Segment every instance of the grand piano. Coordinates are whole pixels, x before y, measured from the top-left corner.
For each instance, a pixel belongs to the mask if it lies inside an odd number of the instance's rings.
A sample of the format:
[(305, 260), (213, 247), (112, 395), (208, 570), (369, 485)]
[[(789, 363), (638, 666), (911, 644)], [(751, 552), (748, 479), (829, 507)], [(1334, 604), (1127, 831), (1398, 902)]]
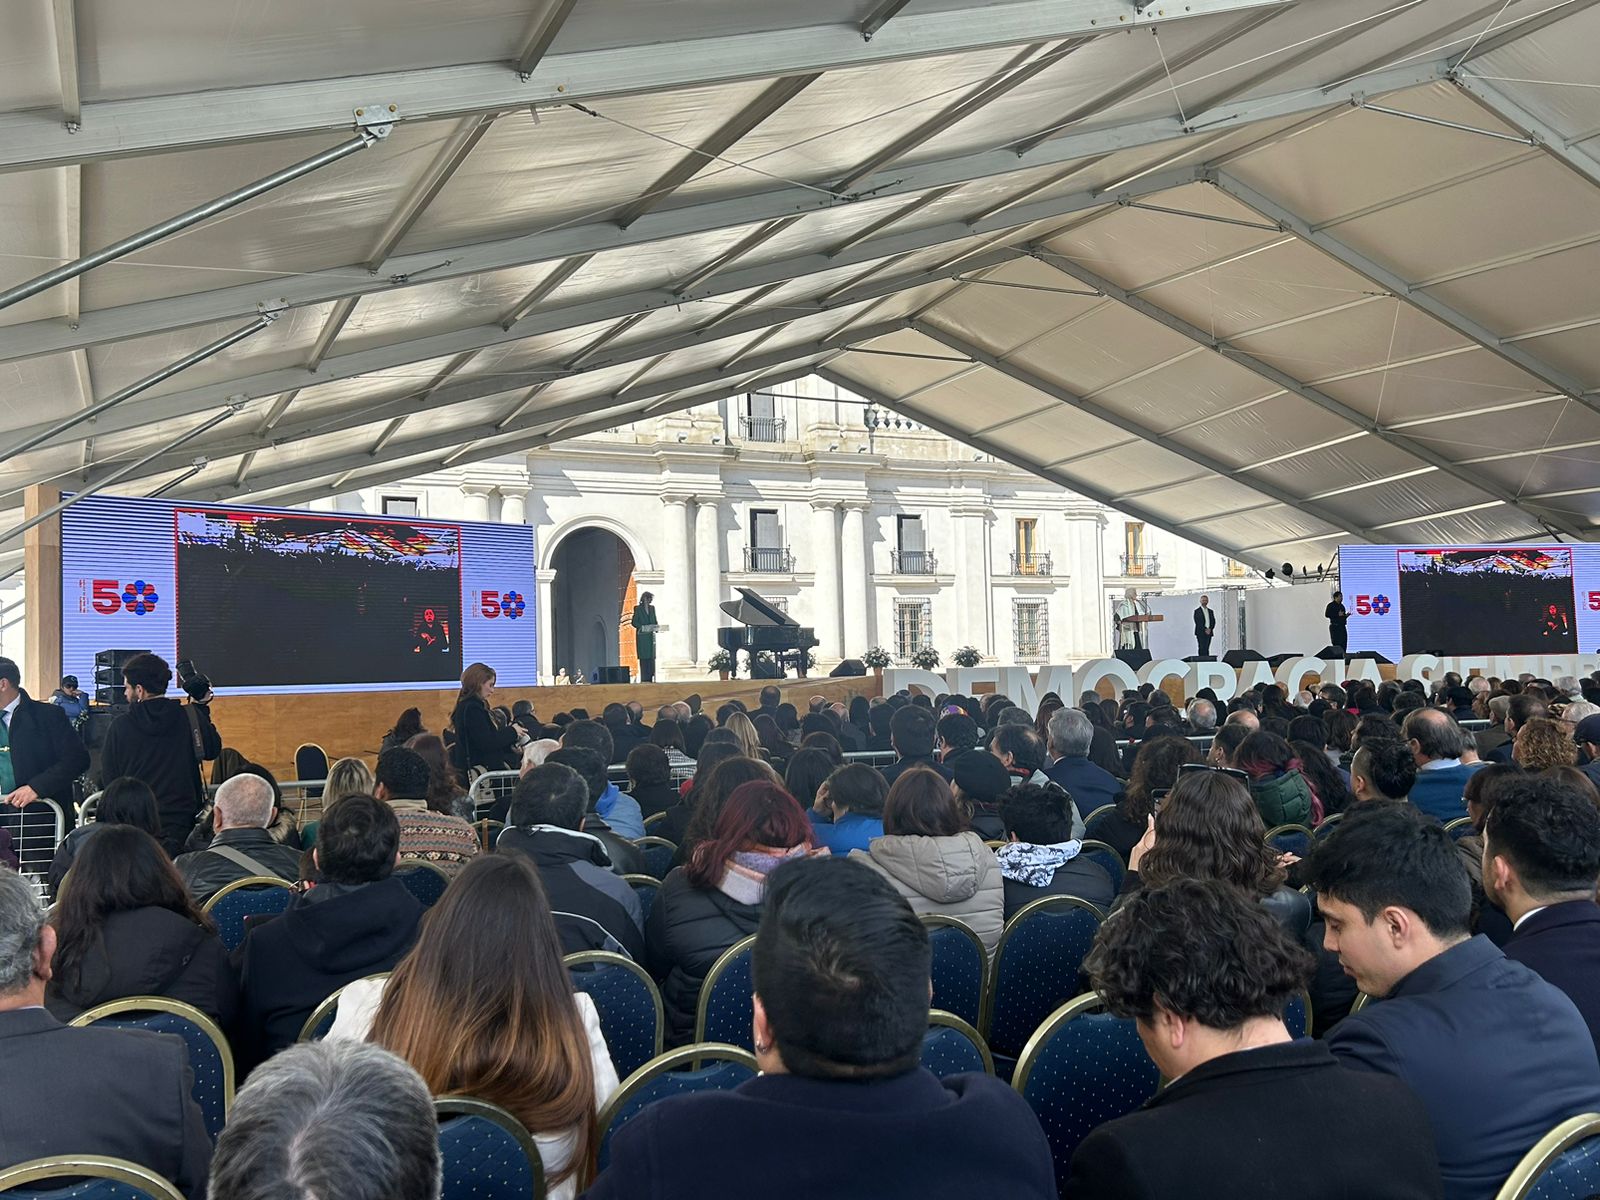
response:
[(805, 674), (803, 652), (820, 644), (812, 628), (800, 626), (788, 615), (748, 588), (737, 587), (740, 598), (720, 604), (722, 611), (739, 623), (740, 627), (723, 627), (718, 630), (718, 645), (731, 653), (734, 664), (734, 675), (738, 673), (739, 651), (747, 652), (752, 679), (758, 677), (755, 654), (763, 651), (772, 653), (777, 663), (777, 677), (784, 677), (786, 665), (792, 663), (800, 676)]

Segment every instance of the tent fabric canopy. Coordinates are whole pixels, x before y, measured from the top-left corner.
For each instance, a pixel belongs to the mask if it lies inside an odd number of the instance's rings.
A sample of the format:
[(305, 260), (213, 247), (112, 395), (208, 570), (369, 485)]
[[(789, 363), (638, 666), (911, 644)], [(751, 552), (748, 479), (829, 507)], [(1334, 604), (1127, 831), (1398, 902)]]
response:
[[(0, 523), (18, 525), (27, 484), (284, 504), (541, 445), (813, 373), (1004, 460), (1252, 565), (1330, 560), (1338, 543), (1588, 538), (1600, 511), (1600, 139), (1600, 2), (1588, 0), (1196, 0), (1178, 8), (1149, 0), (820, 0), (800, 6), (769, 0), (346, 0), (163, 0), (21, 0), (7, 10), (0, 79)], [(25, 299), (4, 297), (24, 282), (364, 135), (344, 156)]]

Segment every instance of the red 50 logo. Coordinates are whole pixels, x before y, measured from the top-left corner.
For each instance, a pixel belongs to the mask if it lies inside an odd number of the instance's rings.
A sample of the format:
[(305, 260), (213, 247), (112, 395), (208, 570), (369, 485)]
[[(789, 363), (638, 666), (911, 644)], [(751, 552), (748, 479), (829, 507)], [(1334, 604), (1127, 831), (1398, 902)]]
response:
[(124, 609), (130, 613), (141, 616), (153, 611), (160, 599), (154, 585), (141, 579), (124, 583), (114, 580), (95, 579), (91, 583), (91, 604), (95, 611), (103, 615), (113, 615)]
[(492, 590), (485, 590), (480, 593), (480, 611), (485, 618), (493, 619), (502, 616), (510, 620), (517, 620), (523, 616), (526, 606), (524, 597), (516, 590), (508, 590), (503, 593)]
[(1385, 615), (1390, 611), (1392, 604), (1389, 598), (1384, 594), (1369, 595), (1363, 594), (1355, 597), (1356, 611), (1357, 615)]

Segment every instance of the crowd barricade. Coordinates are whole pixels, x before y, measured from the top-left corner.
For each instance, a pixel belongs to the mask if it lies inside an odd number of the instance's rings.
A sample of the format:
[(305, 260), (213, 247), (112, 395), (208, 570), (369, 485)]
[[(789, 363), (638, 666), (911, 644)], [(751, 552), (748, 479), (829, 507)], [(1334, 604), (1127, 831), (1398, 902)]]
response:
[(514, 792), (520, 777), (520, 771), (508, 770), (504, 771), (487, 771), (480, 774), (474, 779), (469, 790), (475, 821), (486, 818), (495, 805), (503, 799), (508, 799)]
[(66, 830), (65, 817), (62, 808), (52, 799), (39, 798), (19, 809), (0, 805), (0, 828), (9, 832), (13, 851), (18, 856), (20, 873), (33, 883), (42, 897), (47, 896), (47, 876), (56, 848), (64, 838)]

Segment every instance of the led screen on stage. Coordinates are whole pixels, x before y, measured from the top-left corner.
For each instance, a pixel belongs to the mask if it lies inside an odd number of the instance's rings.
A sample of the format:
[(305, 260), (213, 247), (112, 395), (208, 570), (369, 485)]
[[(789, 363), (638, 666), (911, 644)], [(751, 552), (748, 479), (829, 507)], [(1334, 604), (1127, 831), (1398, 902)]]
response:
[(1600, 651), (1600, 547), (1584, 545), (1394, 546), (1345, 545), (1340, 549), (1340, 582), (1348, 612), (1350, 650), (1374, 650), (1394, 659), (1413, 653), (1435, 653), (1452, 656), (1567, 654)]
[(190, 658), (223, 694), (402, 689), (453, 685), (467, 662), (484, 661), (495, 667), (503, 686), (536, 684), (533, 539), (531, 527), (90, 496), (63, 513), (63, 670), (90, 681), (96, 651), (111, 648), (149, 648), (171, 662)]

